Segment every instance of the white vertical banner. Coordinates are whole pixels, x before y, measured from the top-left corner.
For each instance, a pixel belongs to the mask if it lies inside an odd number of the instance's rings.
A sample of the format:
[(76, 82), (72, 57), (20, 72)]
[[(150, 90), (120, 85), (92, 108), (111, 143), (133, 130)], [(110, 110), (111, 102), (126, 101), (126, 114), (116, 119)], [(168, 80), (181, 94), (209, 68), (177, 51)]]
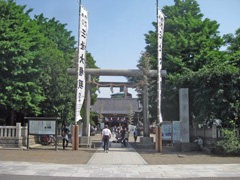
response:
[(158, 18), (157, 16), (158, 24), (157, 30), (158, 32), (158, 123), (162, 123), (163, 121), (161, 111), (161, 101), (162, 83), (162, 72), (161, 74), (162, 66), (162, 46), (164, 30), (164, 15), (162, 11), (158, 7)]
[(75, 123), (82, 119), (80, 112), (84, 101), (85, 93), (85, 74), (86, 54), (87, 37), (88, 33), (88, 12), (82, 5), (81, 7), (79, 21), (79, 30), (78, 49), (78, 57), (77, 82), (76, 99), (75, 118)]

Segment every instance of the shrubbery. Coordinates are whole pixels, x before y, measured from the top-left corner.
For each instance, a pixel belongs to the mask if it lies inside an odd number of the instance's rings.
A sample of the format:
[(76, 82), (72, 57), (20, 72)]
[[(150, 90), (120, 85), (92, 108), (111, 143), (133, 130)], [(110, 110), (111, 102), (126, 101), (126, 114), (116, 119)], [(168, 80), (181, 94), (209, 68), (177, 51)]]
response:
[(220, 141), (219, 141), (213, 145), (212, 149), (212, 153), (218, 154), (221, 155), (230, 155), (234, 156), (236, 155), (240, 155), (240, 144), (238, 139), (236, 135), (236, 131), (235, 129), (233, 130), (224, 129), (222, 130), (224, 134), (224, 139)]

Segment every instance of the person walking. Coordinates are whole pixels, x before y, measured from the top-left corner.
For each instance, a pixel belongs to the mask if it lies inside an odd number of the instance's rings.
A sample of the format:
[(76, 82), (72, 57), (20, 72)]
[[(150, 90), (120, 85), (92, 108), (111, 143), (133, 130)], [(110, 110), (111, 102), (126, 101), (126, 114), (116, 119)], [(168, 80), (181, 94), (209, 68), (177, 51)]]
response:
[[(65, 149), (65, 147), (68, 147), (68, 141), (69, 143), (68, 135), (70, 131), (69, 130), (67, 124), (65, 124), (63, 131), (63, 149)], [(66, 146), (65, 144), (66, 141)]]
[(101, 138), (104, 142), (104, 152), (108, 153), (109, 149), (109, 140), (111, 137), (111, 132), (108, 128), (108, 125), (105, 125), (105, 127), (102, 131), (102, 137)]
[(125, 135), (124, 140), (123, 138), (123, 143), (126, 148), (128, 145), (129, 139), (129, 135), (130, 133), (128, 128), (126, 128)]
[(134, 141), (136, 144), (138, 133), (137, 132), (137, 128), (135, 128), (134, 133)]
[(121, 136), (121, 137), (119, 141), (121, 144), (123, 140), (124, 140), (126, 131), (125, 132), (125, 128), (124, 126), (120, 132)]

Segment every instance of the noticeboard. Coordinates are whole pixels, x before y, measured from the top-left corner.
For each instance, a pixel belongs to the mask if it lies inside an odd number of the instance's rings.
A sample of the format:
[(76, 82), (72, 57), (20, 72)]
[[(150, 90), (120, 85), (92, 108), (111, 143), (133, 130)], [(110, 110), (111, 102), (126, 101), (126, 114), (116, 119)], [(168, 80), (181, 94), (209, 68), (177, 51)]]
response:
[(175, 142), (176, 141), (180, 141), (180, 121), (173, 121), (173, 141)]
[(29, 135), (55, 135), (56, 125), (56, 120), (29, 120)]
[(171, 140), (172, 138), (172, 124), (162, 124), (162, 139), (165, 140)]
[(167, 140), (180, 141), (180, 121), (166, 121), (168, 122), (163, 122), (161, 126), (162, 126), (162, 140)]
[[(58, 117), (26, 117), (23, 119), (28, 120), (28, 128), (27, 145), (28, 150), (29, 148), (29, 135), (55, 135), (56, 138), (57, 136), (57, 132), (58, 120), (60, 120), (60, 118)], [(55, 150), (57, 150), (57, 139), (55, 142)]]

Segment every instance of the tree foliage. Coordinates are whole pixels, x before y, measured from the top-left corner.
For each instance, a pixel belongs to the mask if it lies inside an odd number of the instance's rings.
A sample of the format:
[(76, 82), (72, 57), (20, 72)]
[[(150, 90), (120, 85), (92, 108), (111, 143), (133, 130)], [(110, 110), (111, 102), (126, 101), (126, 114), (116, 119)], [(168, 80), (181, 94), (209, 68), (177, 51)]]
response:
[(238, 67), (240, 68), (240, 28), (236, 30), (235, 36), (232, 34), (227, 34), (223, 36), (225, 44), (228, 45), (227, 49), (227, 53), (229, 61), (233, 63)]
[(40, 80), (41, 73), (41, 62), (39, 59), (45, 38), (39, 31), (39, 29), (35, 22), (32, 22), (28, 14), (31, 10), (24, 12), (25, 6), (18, 6), (12, 0), (6, 1), (1, 0), (0, 3), (0, 74), (0, 100), (1, 110), (8, 113), (13, 112), (20, 112), (24, 114), (40, 115), (41, 109), (39, 105), (45, 98), (42, 93), (42, 88)]
[(240, 155), (240, 144), (238, 139), (236, 135), (237, 134), (237, 130), (235, 129), (231, 130), (227, 129), (222, 129), (222, 131), (224, 135), (224, 139), (217, 142), (213, 144), (212, 149), (211, 147), (211, 152), (217, 154), (221, 155), (238, 156)]
[(43, 87), (43, 92), (46, 99), (45, 101), (41, 103), (42, 111), (42, 116), (50, 117), (55, 116), (61, 117), (62, 121), (65, 122), (68, 120), (73, 120), (74, 118), (75, 90), (74, 92), (75, 87), (74, 78), (67, 74), (67, 68), (69, 68), (71, 64), (74, 53), (77, 49), (73, 46), (76, 43), (73, 36), (71, 36), (71, 31), (67, 31), (65, 28), (66, 24), (62, 24), (54, 18), (50, 19), (44, 18), (43, 14), (39, 14), (41, 15), (36, 15), (34, 20), (39, 27), (39, 31), (49, 40), (45, 44), (44, 48), (42, 52), (41, 60), (43, 64), (42, 69), (43, 73), (41, 78), (41, 82)]
[[(12, 0), (0, 0), (0, 75), (0, 113), (1, 111), (0, 119), (2, 123), (13, 124), (15, 120), (22, 121), (24, 116), (56, 116), (61, 117), (62, 121), (74, 120), (75, 101), (76, 93), (76, 78), (72, 77), (67, 74), (67, 68), (71, 67), (75, 59), (74, 54), (76, 53), (75, 38), (71, 35), (71, 31), (66, 30), (66, 24), (62, 24), (54, 18), (50, 19), (44, 17), (43, 14), (35, 15), (34, 19), (30, 18), (29, 14), (32, 10), (25, 10), (26, 6), (19, 6)], [(96, 68), (94, 59), (89, 52), (87, 58), (88, 67)], [(93, 93), (94, 99), (96, 99), (96, 94)]]
[[(225, 44), (228, 43), (228, 53), (219, 50), (224, 45), (224, 41), (219, 35), (219, 25), (216, 21), (212, 21), (208, 18), (204, 19), (196, 0), (175, 0), (174, 6), (164, 6), (162, 10), (165, 15), (165, 20), (163, 44), (163, 69), (167, 70), (168, 75), (163, 79), (162, 104), (162, 112), (164, 120), (179, 120), (179, 115), (178, 100), (179, 88), (189, 88), (190, 111), (199, 122), (209, 121), (218, 118), (224, 120), (226, 125), (234, 117), (232, 111), (235, 107), (236, 101), (239, 97), (239, 46), (239, 36), (240, 30), (236, 31), (236, 36), (230, 35), (225, 36)], [(157, 31), (150, 31), (145, 35), (147, 44), (146, 49), (152, 57), (150, 61), (154, 69), (157, 69)], [(156, 83), (150, 90), (149, 105), (152, 118), (155, 121), (157, 117), (157, 101), (156, 97), (157, 91)], [(156, 76), (153, 81), (157, 82)], [(152, 23), (157, 28), (156, 23)]]
[(240, 120), (238, 114), (239, 110), (239, 106), (238, 101), (240, 98), (239, 88), (240, 78), (240, 73), (238, 68), (231, 64), (220, 64), (212, 67), (207, 67), (207, 66), (196, 72), (192, 72), (183, 74), (179, 77), (175, 83), (176, 87), (180, 88), (184, 86), (189, 88), (189, 94), (192, 114), (194, 114), (195, 118), (194, 120), (201, 123), (213, 122), (217, 119), (224, 120), (222, 126), (229, 126), (232, 120), (236, 120), (236, 122)]

